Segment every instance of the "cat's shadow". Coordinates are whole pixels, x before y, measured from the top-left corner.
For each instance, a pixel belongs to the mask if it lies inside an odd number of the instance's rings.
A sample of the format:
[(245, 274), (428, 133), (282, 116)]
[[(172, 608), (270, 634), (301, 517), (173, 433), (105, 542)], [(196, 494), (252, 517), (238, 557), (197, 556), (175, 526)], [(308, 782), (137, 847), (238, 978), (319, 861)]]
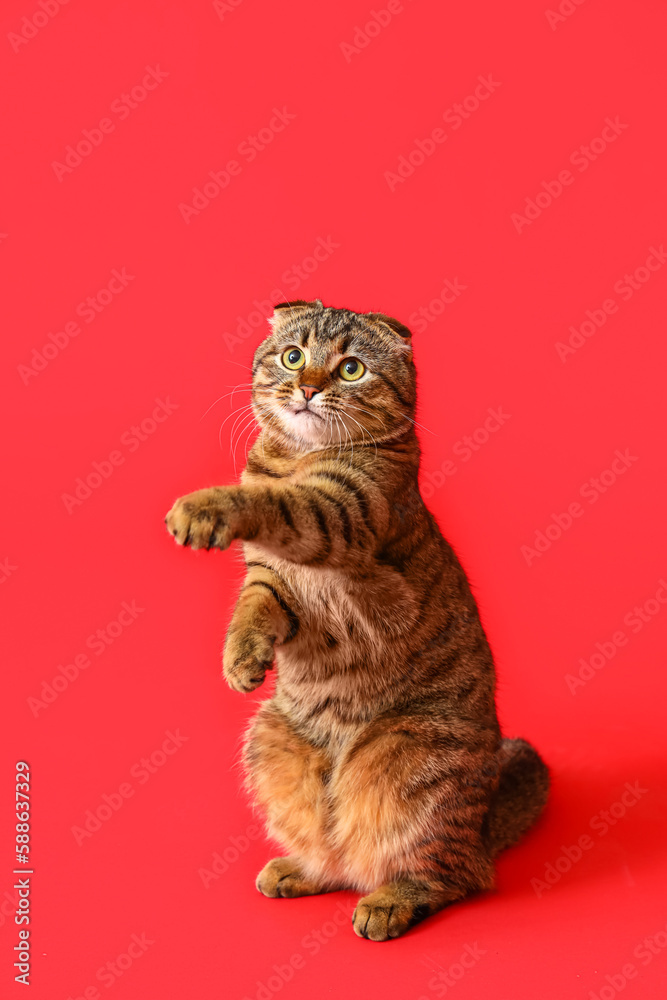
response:
[[(598, 883), (615, 881), (619, 887), (634, 887), (639, 873), (664, 857), (664, 846), (667, 839), (667, 764), (656, 757), (652, 759), (617, 761), (605, 768), (584, 765), (552, 767), (552, 786), (548, 805), (537, 824), (519, 843), (502, 854), (497, 861), (497, 891), (478, 895), (456, 905), (494, 905), (503, 901), (536, 900), (562, 892), (571, 894), (581, 887), (589, 895)], [(430, 924), (453, 917), (454, 909), (449, 907), (425, 923), (414, 928), (412, 934), (426, 933)]]

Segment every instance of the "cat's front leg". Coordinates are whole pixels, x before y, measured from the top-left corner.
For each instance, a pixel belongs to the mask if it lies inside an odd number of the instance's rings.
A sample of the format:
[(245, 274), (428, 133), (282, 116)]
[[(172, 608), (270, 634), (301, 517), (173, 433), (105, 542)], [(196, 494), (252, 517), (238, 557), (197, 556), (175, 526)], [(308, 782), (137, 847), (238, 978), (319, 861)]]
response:
[(236, 691), (248, 693), (258, 687), (264, 680), (266, 671), (272, 667), (276, 645), (290, 642), (296, 635), (300, 626), (297, 606), (293, 595), (283, 580), (268, 567), (255, 562), (249, 569), (228, 629), (223, 656), (223, 672), (229, 686)]
[(227, 548), (234, 539), (252, 541), (269, 552), (295, 563), (339, 567), (348, 564), (353, 557), (358, 566), (377, 545), (387, 522), (387, 504), (376, 489), (360, 476), (355, 481), (350, 473), (346, 473), (344, 481), (322, 475), (314, 475), (302, 483), (259, 488), (250, 486), (213, 487), (189, 494), (176, 501), (166, 518), (167, 527), (178, 543), (195, 548)]

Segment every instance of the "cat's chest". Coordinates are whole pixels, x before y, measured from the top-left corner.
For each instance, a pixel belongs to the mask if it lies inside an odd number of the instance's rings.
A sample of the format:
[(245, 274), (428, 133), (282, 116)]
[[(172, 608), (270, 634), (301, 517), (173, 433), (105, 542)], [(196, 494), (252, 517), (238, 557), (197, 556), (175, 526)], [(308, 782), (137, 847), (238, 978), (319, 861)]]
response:
[(335, 652), (336, 660), (352, 647), (370, 647), (379, 656), (386, 644), (404, 640), (410, 633), (419, 611), (416, 596), (401, 575), (390, 567), (374, 564), (372, 573), (363, 576), (349, 573), (344, 569), (300, 564), (283, 559), (253, 543), (244, 543), (244, 550), (247, 562), (258, 561), (275, 572), (294, 600), (294, 609), (303, 625), (294, 647), (300, 647), (308, 633), (314, 641), (320, 652)]
[[(262, 562), (275, 571), (287, 585), (294, 596), (303, 613), (323, 619), (345, 617), (352, 599), (352, 582), (344, 572), (323, 567), (315, 567), (293, 563), (262, 551)], [(257, 552), (253, 546), (254, 558)]]
[(246, 543), (244, 547), (246, 558), (251, 561), (260, 559), (263, 564), (275, 571), (281, 581), (286, 584), (293, 599), (300, 619), (309, 631), (321, 633), (336, 640), (331, 645), (343, 643), (356, 633), (358, 639), (366, 629), (364, 623), (367, 616), (367, 607), (359, 591), (358, 583), (343, 571), (322, 567), (315, 567), (292, 563), (267, 552), (258, 546)]
[(291, 564), (283, 573), (312, 631), (320, 633), (329, 641), (329, 645), (345, 644), (355, 631), (359, 633), (365, 616), (363, 605), (351, 580), (343, 573), (325, 569), (317, 569)]

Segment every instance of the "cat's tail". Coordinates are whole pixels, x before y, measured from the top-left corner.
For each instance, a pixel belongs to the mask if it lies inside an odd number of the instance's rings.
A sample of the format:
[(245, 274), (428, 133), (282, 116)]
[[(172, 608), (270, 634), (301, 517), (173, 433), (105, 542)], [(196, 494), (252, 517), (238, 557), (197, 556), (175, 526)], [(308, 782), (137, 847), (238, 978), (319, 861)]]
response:
[(499, 785), (490, 806), (485, 823), (484, 836), (490, 855), (494, 856), (513, 844), (532, 826), (544, 808), (548, 795), (550, 781), (548, 768), (532, 745), (523, 739), (502, 739), (498, 757), (500, 772)]

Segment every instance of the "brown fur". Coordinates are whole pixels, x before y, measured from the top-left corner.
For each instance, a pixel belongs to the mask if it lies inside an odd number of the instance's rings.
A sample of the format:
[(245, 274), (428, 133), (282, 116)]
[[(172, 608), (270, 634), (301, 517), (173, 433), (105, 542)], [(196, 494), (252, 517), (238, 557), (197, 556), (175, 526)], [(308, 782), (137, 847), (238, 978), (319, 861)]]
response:
[[(373, 940), (391, 939), (448, 903), (493, 884), (493, 857), (530, 827), (547, 800), (548, 772), (535, 750), (522, 740), (502, 740), (495, 711), (493, 660), (465, 574), (418, 492), (419, 448), (414, 425), (415, 377), (409, 330), (391, 317), (326, 308), (318, 301), (280, 304), (273, 315), (273, 333), (258, 347), (253, 368), (253, 410), (262, 430), (250, 452), (240, 485), (202, 490), (178, 500), (167, 516), (168, 528), (180, 543), (196, 548), (227, 548), (234, 539), (242, 540), (248, 572), (230, 625), (223, 658), (225, 678), (236, 691), (253, 691), (276, 661), (276, 694), (260, 706), (247, 735), (244, 758), (249, 789), (265, 814), (269, 834), (288, 848), (289, 857), (272, 860), (258, 876), (257, 887), (267, 896), (297, 896), (351, 886), (365, 893), (353, 915), (355, 933)], [(343, 358), (363, 361), (366, 370), (358, 381), (344, 381), (338, 371)], [(303, 352), (304, 365), (296, 372), (280, 361), (287, 349)]]

